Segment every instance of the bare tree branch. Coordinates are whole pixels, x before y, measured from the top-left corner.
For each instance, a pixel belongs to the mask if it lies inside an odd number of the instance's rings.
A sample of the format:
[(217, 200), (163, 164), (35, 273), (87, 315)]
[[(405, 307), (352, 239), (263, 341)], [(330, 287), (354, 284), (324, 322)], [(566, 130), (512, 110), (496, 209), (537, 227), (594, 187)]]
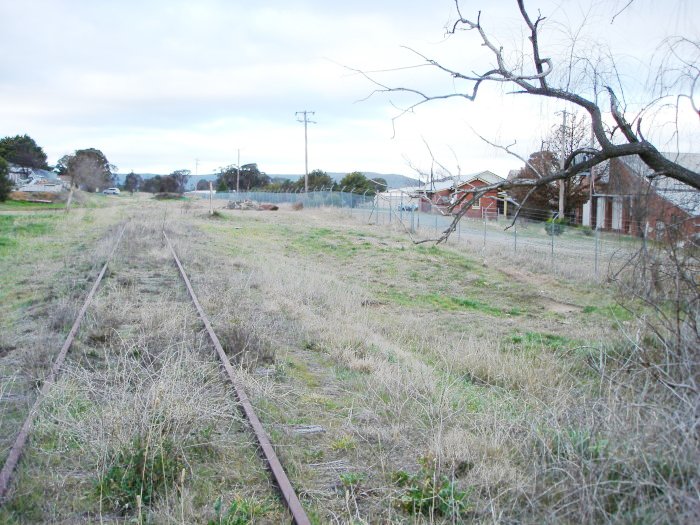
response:
[[(494, 68), (482, 73), (466, 74), (444, 65), (438, 61), (410, 48), (406, 48), (424, 61), (424, 65), (435, 69), (456, 79), (472, 83), (466, 90), (437, 94), (432, 94), (413, 88), (402, 86), (394, 87), (381, 83), (359, 70), (354, 70), (367, 78), (378, 87), (370, 96), (376, 93), (404, 93), (417, 96), (418, 100), (403, 110), (400, 116), (428, 102), (453, 98), (462, 98), (472, 102), (476, 100), (480, 89), (486, 83), (511, 84), (516, 88), (514, 92), (558, 100), (580, 107), (588, 113), (595, 139), (599, 146), (587, 162), (587, 169), (593, 166), (621, 156), (636, 155), (650, 168), (656, 172), (684, 183), (696, 189), (700, 189), (700, 174), (664, 157), (655, 146), (643, 137), (638, 117), (628, 121), (619, 103), (619, 95), (610, 84), (604, 86), (610, 101), (610, 112), (615, 123), (612, 129), (606, 128), (603, 117), (603, 111), (597, 101), (597, 88), (595, 89), (596, 99), (592, 100), (568, 88), (558, 88), (551, 85), (549, 79), (553, 70), (553, 60), (541, 57), (540, 40), (541, 25), (545, 18), (539, 14), (534, 21), (525, 8), (525, 0), (516, 0), (522, 18), (529, 31), (529, 39), (532, 52), (534, 70), (529, 73), (525, 70), (520, 71), (508, 65), (502, 47), (497, 46), (481, 24), (481, 11), (475, 20), (467, 18), (462, 14), (459, 0), (455, 0), (458, 17), (447, 31), (449, 35), (455, 35), (458, 30), (475, 31), (479, 34), (482, 44), (490, 53), (496, 64)], [(700, 115), (692, 96), (700, 79), (700, 71), (695, 64), (685, 61), (686, 75), (691, 78), (691, 91), (689, 97), (694, 110)], [(582, 170), (573, 171), (572, 166), (555, 174), (558, 181), (575, 175)], [(618, 86), (623, 85), (614, 60), (610, 57), (612, 77)], [(622, 132), (625, 143), (614, 143), (611, 138), (617, 128)], [(593, 75), (594, 87), (600, 84), (594, 68)], [(543, 177), (540, 182), (544, 185), (548, 177)]]

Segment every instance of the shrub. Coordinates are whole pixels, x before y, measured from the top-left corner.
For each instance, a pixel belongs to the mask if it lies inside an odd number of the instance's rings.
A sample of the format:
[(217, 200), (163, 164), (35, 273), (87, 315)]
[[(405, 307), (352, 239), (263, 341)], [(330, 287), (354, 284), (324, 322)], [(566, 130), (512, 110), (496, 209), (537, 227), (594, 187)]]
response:
[(556, 235), (561, 235), (565, 230), (568, 220), (565, 218), (549, 218), (545, 223), (545, 229), (547, 233), (551, 236)]
[(581, 225), (583, 226), (579, 226), (578, 231), (582, 234), (586, 236), (592, 236), (594, 232), (594, 230), (589, 226)]
[(0, 202), (4, 202), (7, 198), (12, 187), (12, 184), (8, 176), (9, 169), (8, 164), (1, 156), (0, 158)]
[(208, 525), (245, 525), (255, 522), (255, 518), (259, 517), (267, 512), (268, 508), (267, 506), (252, 499), (235, 496), (225, 513), (222, 513), (222, 499), (218, 498), (214, 505), (214, 510), (216, 515), (215, 519), (208, 522)]
[(439, 475), (434, 466), (434, 460), (427, 457), (420, 460), (421, 467), (418, 473), (412, 474), (405, 471), (399, 471), (393, 474), (393, 480), (396, 485), (404, 489), (396, 502), (397, 506), (409, 514), (438, 515), (452, 517), (462, 517), (473, 507), (467, 500), (469, 493), (456, 488), (453, 481), (443, 475)]
[(132, 443), (116, 453), (110, 461), (111, 465), (97, 485), (97, 490), (100, 498), (112, 509), (122, 513), (128, 512), (136, 508), (139, 497), (142, 505), (150, 505), (156, 496), (168, 486), (175, 486), (177, 480), (184, 465), (183, 459), (169, 439), (159, 443), (148, 443), (142, 438), (138, 436)]

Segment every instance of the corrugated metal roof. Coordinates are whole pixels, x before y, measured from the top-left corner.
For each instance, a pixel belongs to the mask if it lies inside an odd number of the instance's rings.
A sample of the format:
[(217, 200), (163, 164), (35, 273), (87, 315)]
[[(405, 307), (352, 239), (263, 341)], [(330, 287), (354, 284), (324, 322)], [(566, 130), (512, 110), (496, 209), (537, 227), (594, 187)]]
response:
[(494, 184), (505, 181), (505, 179), (501, 177), (490, 171), (486, 170), (472, 175), (467, 177), (460, 185), (465, 183), (472, 182), (478, 179), (483, 181), (489, 184)]
[(10, 164), (9, 169), (10, 173), (15, 173), (20, 175), (24, 178), (39, 179), (43, 179), (56, 180), (58, 177), (55, 172), (36, 168), (27, 168), (14, 164)]
[(428, 192), (435, 192), (453, 189), (460, 186), (480, 180), (488, 184), (495, 184), (506, 180), (490, 171), (486, 170), (480, 172), (452, 177), (438, 181), (434, 181), (432, 185), (432, 190), (430, 184), (428, 184), (421, 190)]
[[(675, 205), (694, 216), (700, 215), (700, 191), (674, 179), (664, 176), (656, 176), (651, 179), (651, 185), (656, 192)], [(673, 153), (661, 152), (665, 157), (692, 171), (700, 172), (700, 154), (694, 153)], [(632, 170), (640, 176), (647, 177), (655, 173), (637, 156), (632, 157), (625, 157), (621, 160)]]

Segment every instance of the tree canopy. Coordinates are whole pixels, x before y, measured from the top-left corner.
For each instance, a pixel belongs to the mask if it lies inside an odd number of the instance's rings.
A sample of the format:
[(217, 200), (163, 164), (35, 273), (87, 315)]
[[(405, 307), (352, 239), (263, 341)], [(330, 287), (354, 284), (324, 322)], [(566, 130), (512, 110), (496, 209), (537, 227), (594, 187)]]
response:
[(231, 165), (220, 168), (215, 185), (218, 191), (235, 191), (237, 187), (237, 176), (238, 178), (238, 189), (245, 191), (266, 187), (271, 181), (270, 177), (263, 172), (260, 171), (256, 163), (245, 164), (240, 167), (240, 175), (237, 166)]
[(9, 167), (7, 161), (2, 157), (0, 157), (0, 202), (4, 202), (7, 198), (12, 187), (8, 174), (9, 172)]
[(270, 182), (265, 188), (266, 190), (271, 191), (276, 191), (289, 192), (298, 191), (299, 188), (295, 185), (295, 182), (288, 178), (280, 177), (273, 177)]
[(47, 161), (47, 157), (42, 148), (29, 136), (25, 135), (17, 135), (13, 137), (5, 137), (0, 140), (0, 157), (2, 157), (8, 162), (24, 167), (42, 169), (48, 169)]
[(144, 180), (142, 187), (143, 191), (153, 193), (185, 193), (190, 174), (190, 170), (177, 170), (166, 176), (157, 175), (151, 178)]
[(209, 190), (209, 187), (210, 181), (204, 179), (197, 181), (195, 189), (198, 191)]
[(173, 181), (176, 189), (174, 191), (177, 193), (184, 193), (187, 189), (187, 184), (189, 180), (191, 172), (185, 169), (173, 171), (169, 176)]
[(93, 148), (75, 150), (73, 155), (66, 155), (58, 161), (57, 168), (60, 174), (70, 177), (72, 186), (86, 191), (93, 192), (114, 185), (115, 181), (113, 171), (116, 171), (116, 166), (110, 164), (106, 157), (100, 150)]
[[(334, 186), (334, 180), (324, 170), (316, 169), (308, 173), (308, 186), (311, 191), (314, 188), (330, 188)], [(303, 177), (293, 183), (293, 188), (296, 190), (300, 190), (305, 188), (305, 179)]]
[(385, 191), (387, 188), (387, 183), (383, 178), (371, 179), (367, 178), (363, 173), (355, 171), (347, 174), (338, 184), (341, 188), (345, 188), (346, 191), (351, 191), (354, 193), (366, 193), (369, 195), (373, 195), (379, 192)]
[(139, 191), (143, 183), (143, 179), (140, 175), (136, 174), (133, 171), (126, 175), (124, 183), (124, 189), (133, 193), (135, 191)]

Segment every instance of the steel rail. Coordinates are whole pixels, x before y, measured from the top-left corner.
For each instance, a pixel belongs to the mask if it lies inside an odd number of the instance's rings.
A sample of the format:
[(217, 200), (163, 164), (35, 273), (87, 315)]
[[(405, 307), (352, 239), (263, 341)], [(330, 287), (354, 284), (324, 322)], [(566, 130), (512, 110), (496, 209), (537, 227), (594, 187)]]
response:
[(299, 525), (311, 524), (305, 512), (275, 452), (270, 440), (232, 366), (202, 307), (197, 298), (193, 288), (181, 263), (166, 233), (162, 231), (164, 236), (194, 304), (216, 350), (224, 368), (233, 386), (240, 405), (256, 437), (268, 465), (295, 523)]
[(11, 482), (13, 473), (20, 459), (30, 433), (40, 405), (58, 376), (68, 351), (72, 344), (85, 314), (96, 292), (110, 262), (121, 240), (126, 227), (126, 224), (122, 229), (116, 242), (94, 283), (71, 328), (58, 354), (48, 375), (44, 380), (42, 387), (10, 450), (9, 454), (0, 473), (0, 507), (4, 504), (7, 491)]

